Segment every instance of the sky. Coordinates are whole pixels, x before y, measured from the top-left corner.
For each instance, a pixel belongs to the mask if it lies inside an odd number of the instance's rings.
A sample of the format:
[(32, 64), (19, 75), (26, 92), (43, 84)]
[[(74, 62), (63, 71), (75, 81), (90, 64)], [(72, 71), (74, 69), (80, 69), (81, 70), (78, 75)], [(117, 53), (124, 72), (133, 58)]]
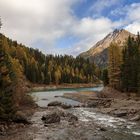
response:
[(0, 0), (0, 15), (3, 25), (1, 31), (3, 33), (10, 38), (17, 41), (29, 47), (37, 48), (46, 54), (66, 54), (76, 56), (82, 52), (86, 51), (94, 45), (98, 41), (104, 38), (107, 34), (111, 32), (115, 29), (125, 29), (135, 34), (140, 30), (140, 0)]

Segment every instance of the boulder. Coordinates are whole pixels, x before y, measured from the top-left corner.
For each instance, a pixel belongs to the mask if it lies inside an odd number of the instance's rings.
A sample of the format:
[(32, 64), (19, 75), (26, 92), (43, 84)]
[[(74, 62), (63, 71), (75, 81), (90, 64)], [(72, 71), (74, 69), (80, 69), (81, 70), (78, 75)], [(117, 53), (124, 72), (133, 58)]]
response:
[(54, 101), (52, 102), (51, 102), (47, 105), (50, 106), (61, 106), (62, 103), (58, 101)]
[(69, 113), (67, 114), (68, 120), (68, 122), (73, 122), (78, 121), (78, 117), (72, 114), (73, 113)]
[(28, 120), (26, 115), (25, 117), (25, 114), (20, 111), (18, 111), (15, 115), (13, 119), (13, 122), (26, 124), (30, 124), (32, 123), (28, 121), (30, 120)]
[(64, 109), (68, 109), (72, 107), (71, 105), (65, 104), (61, 104), (61, 107)]
[(47, 105), (50, 106), (58, 106), (64, 109), (68, 109), (72, 107), (71, 105), (59, 102), (60, 101), (54, 101), (52, 102), (51, 102)]
[(127, 115), (127, 111), (125, 110), (116, 110), (118, 111), (114, 111), (113, 114), (114, 115), (118, 117), (123, 117)]
[(107, 129), (103, 127), (100, 127), (100, 131), (107, 131)]
[(91, 101), (87, 103), (86, 106), (87, 107), (97, 107), (98, 103), (98, 101), (92, 101), (91, 103)]
[(60, 116), (55, 112), (51, 113), (48, 114), (44, 115), (43, 115), (41, 119), (42, 119), (42, 122), (43, 120), (45, 124), (48, 124), (60, 122)]
[(80, 105), (80, 104), (72, 106), (75, 108), (83, 107), (83, 104)]
[(140, 119), (140, 115), (137, 115), (135, 116), (129, 120), (133, 121), (139, 121)]

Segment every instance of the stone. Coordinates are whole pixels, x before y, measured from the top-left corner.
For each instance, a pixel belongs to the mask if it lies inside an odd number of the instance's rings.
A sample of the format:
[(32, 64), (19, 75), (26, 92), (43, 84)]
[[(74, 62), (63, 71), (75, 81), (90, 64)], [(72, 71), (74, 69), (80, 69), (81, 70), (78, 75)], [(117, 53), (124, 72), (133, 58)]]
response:
[(107, 129), (103, 127), (100, 127), (100, 131), (107, 131)]
[(98, 103), (98, 101), (94, 101), (92, 102), (88, 102), (86, 106), (87, 107), (97, 107)]
[(78, 104), (79, 105), (75, 105), (72, 107), (77, 108), (82, 107), (82, 105)]
[(71, 105), (65, 104), (61, 104), (61, 107), (64, 109), (68, 109), (72, 107)]
[(113, 115), (117, 116), (118, 117), (122, 117), (127, 115), (127, 111), (123, 110), (116, 110), (118, 111), (114, 111)]
[(51, 102), (47, 105), (50, 106), (58, 106), (64, 109), (68, 109), (72, 107), (71, 105), (59, 102), (60, 101), (54, 101), (52, 102)]
[(135, 116), (129, 120), (133, 121), (139, 121), (140, 119), (140, 115), (137, 115)]
[(25, 114), (20, 111), (18, 111), (15, 115), (14, 119), (13, 117), (13, 122), (17, 123), (30, 124), (32, 123), (28, 121), (30, 120), (28, 120), (26, 115), (25, 117)]
[(62, 103), (58, 101), (54, 101), (52, 102), (51, 102), (47, 105), (50, 106), (61, 106)]
[(44, 115), (43, 115), (41, 119), (43, 119), (41, 120), (45, 122), (44, 123), (48, 124), (60, 122), (60, 116), (55, 112), (51, 113), (48, 114)]
[(73, 122), (78, 121), (78, 117), (70, 113), (67, 114), (68, 120), (68, 122)]

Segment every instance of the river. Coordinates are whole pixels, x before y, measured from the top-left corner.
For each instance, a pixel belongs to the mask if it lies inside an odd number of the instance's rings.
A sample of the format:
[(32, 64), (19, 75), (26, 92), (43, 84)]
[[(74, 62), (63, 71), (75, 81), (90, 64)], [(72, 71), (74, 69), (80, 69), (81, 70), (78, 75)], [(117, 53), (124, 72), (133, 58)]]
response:
[(59, 101), (69, 104), (73, 105), (77, 105), (80, 103), (78, 102), (73, 100), (60, 97), (61, 96), (65, 93), (74, 93), (82, 91), (100, 91), (104, 88), (102, 87), (94, 87), (92, 88), (72, 88), (58, 89), (54, 89), (46, 91), (36, 92), (32, 93), (32, 95), (34, 98), (37, 104), (41, 107), (46, 107), (49, 102), (55, 101)]
[[(88, 134), (87, 140), (90, 139), (91, 133), (91, 128), (88, 130), (87, 126), (90, 127), (94, 126), (93, 125), (95, 124), (102, 127), (106, 129), (108, 131), (103, 131), (102, 134), (103, 135), (108, 138), (112, 140), (140, 140), (140, 124), (133, 122), (120, 118), (114, 117), (104, 114), (97, 112), (96, 112), (94, 108), (72, 108), (68, 110), (68, 111), (72, 113), (78, 117), (80, 122), (83, 125), (80, 130), (81, 132), (83, 128), (83, 131), (82, 133), (86, 135)], [(67, 89), (62, 89), (50, 90), (42, 92), (36, 92), (32, 93), (35, 99), (37, 104), (41, 107), (46, 107), (49, 102), (56, 101), (60, 101), (69, 104), (73, 105), (77, 105), (81, 103), (68, 99), (63, 98), (58, 96), (61, 96), (65, 93), (73, 93), (81, 91), (99, 91), (103, 88), (101, 87), (95, 87), (93, 88), (79, 88), (71, 89), (73, 88)], [(39, 140), (45, 140), (48, 136), (44, 135), (48, 130), (48, 134), (51, 134), (51, 139), (57, 139), (55, 140), (64, 139), (76, 140), (76, 138), (74, 139), (72, 135), (69, 135), (70, 131), (67, 135), (67, 129), (69, 128), (62, 128), (66, 126), (65, 125), (59, 126), (55, 126), (56, 133), (55, 131), (54, 131), (50, 133), (51, 130), (44, 127), (44, 126), (40, 119), (41, 117), (45, 112), (44, 111), (40, 112), (36, 112), (33, 117), (32, 119), (33, 125), (39, 127), (39, 130), (34, 139)], [(58, 130), (60, 129), (64, 131), (62, 131)]]

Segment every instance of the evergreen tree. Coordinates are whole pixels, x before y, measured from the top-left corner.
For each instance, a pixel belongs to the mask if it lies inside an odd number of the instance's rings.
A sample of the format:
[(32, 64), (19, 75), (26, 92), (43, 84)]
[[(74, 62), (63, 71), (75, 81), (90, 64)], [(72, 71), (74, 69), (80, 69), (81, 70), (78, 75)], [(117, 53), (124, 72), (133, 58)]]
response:
[(15, 76), (13, 70), (12, 72), (12, 67), (10, 59), (8, 55), (5, 51), (3, 47), (2, 35), (0, 33), (0, 119), (4, 120), (8, 120), (12, 119), (13, 115), (14, 117), (15, 110), (13, 98), (13, 96), (12, 81), (14, 80)]
[(117, 43), (111, 43), (109, 49), (109, 58), (108, 56), (109, 60), (108, 72), (109, 76), (109, 85), (114, 88), (117, 89), (119, 89), (121, 84), (120, 78), (121, 74), (120, 65), (121, 67), (122, 59), (121, 52), (119, 46), (118, 47)]
[(108, 70), (109, 69), (103, 69), (102, 75), (102, 79), (105, 87), (106, 86), (109, 84), (109, 83)]
[(136, 92), (138, 90), (139, 76), (140, 58), (139, 41), (139, 34), (137, 39), (135, 39), (133, 38), (129, 36), (129, 37), (124, 48), (123, 53), (123, 62), (121, 72), (122, 70), (122, 88), (123, 90), (128, 92), (132, 91)]

